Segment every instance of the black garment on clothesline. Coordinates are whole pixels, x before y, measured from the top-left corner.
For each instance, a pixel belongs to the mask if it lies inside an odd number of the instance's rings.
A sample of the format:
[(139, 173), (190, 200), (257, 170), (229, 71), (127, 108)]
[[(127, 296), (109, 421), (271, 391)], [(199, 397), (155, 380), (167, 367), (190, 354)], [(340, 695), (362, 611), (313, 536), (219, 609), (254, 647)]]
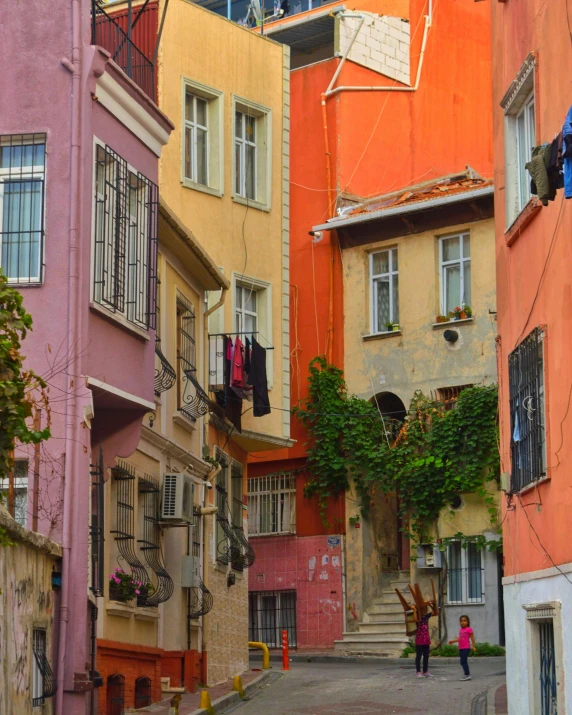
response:
[(248, 377), (248, 382), (253, 388), (253, 416), (260, 417), (269, 414), (271, 410), (269, 401), (268, 390), (266, 364), (266, 350), (253, 337), (252, 342), (252, 348), (250, 360), (250, 371)]

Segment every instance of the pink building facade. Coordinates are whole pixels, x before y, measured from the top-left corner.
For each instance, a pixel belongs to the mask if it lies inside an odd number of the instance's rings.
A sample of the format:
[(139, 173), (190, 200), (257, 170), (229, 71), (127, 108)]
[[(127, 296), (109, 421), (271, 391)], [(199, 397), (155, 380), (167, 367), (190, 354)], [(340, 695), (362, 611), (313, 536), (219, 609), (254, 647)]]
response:
[[(46, 706), (57, 715), (96, 712), (98, 678), (92, 652), (96, 637), (97, 599), (103, 588), (100, 494), (107, 467), (136, 450), (144, 415), (153, 411), (154, 339), (159, 156), (173, 126), (154, 104), (153, 68), (103, 15), (93, 29), (90, 2), (74, 0), (54, 6), (34, 0), (3, 8), (2, 54), (11, 60), (0, 78), (3, 109), (0, 115), (0, 268), (23, 295), (25, 307), (33, 315), (34, 329), (25, 340), (26, 365), (45, 378), (50, 389), (50, 438), (38, 451), (17, 449), (17, 492), (21, 498), (19, 520), (63, 547), (61, 588), (55, 594), (54, 627), (45, 634), (46, 656), (58, 690), (46, 698)], [(37, 513), (32, 502), (33, 464), (39, 464)], [(32, 677), (29, 673), (30, 709), (32, 713)], [(40, 417), (42, 428), (48, 424), (46, 410)]]

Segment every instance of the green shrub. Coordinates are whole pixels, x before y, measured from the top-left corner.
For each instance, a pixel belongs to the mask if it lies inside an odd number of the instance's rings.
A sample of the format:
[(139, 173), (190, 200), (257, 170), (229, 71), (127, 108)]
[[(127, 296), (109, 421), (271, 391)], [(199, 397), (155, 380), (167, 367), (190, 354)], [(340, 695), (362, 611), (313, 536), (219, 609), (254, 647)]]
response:
[[(493, 645), (485, 642), (486, 643), (476, 643), (476, 653), (470, 652), (470, 655), (476, 657), (499, 657), (505, 655), (505, 649), (497, 645)], [(446, 657), (456, 657), (460, 654), (457, 645), (451, 645), (445, 644), (431, 652), (432, 656)]]
[(408, 658), (409, 654), (414, 654), (416, 651), (415, 647), (412, 646), (412, 645), (408, 645), (410, 646), (405, 647), (402, 652), (400, 657), (403, 658)]

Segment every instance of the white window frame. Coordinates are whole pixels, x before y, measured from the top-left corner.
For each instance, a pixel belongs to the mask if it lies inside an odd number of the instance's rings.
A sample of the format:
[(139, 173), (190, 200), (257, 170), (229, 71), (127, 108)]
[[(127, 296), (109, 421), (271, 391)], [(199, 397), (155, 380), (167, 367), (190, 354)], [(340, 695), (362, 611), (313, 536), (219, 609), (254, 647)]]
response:
[[(272, 182), (272, 110), (249, 100), (233, 95), (232, 100), (232, 196), (234, 201), (255, 208), (267, 211), (271, 210)], [(237, 172), (235, 147), (239, 146), (243, 164), (245, 164), (246, 145), (256, 146), (255, 175), (255, 198), (246, 198), (246, 176), (241, 176), (241, 188), (237, 192), (236, 179)], [(255, 142), (246, 141), (244, 130), (242, 138), (236, 137), (236, 112), (255, 118)]]
[[(16, 458), (14, 462), (14, 482), (15, 502), (18, 495), (21, 497), (20, 505), (16, 509), (16, 503), (14, 518), (22, 527), (27, 528), (28, 514), (28, 493), (29, 481), (28, 477), (29, 471), (29, 460)], [(8, 478), (0, 479), (0, 493), (3, 499), (5, 505), (7, 505), (7, 499), (9, 484)], [(18, 465), (25, 466), (25, 472), (26, 476), (23, 476), (22, 471), (18, 469)]]
[[(234, 165), (238, 172), (238, 176), (240, 187), (235, 186), (235, 191), (237, 195), (250, 201), (256, 201), (258, 192), (257, 189), (257, 178), (258, 172), (257, 168), (258, 154), (257, 142), (258, 134), (258, 124), (257, 119), (246, 112), (241, 111), (237, 109), (235, 113), (235, 148), (238, 148), (239, 160), (239, 166)], [(248, 189), (247, 174), (246, 170), (247, 162), (247, 150), (249, 146), (254, 149), (254, 181), (252, 182), (254, 193), (253, 197), (247, 195)], [(247, 119), (253, 119), (255, 128), (253, 141), (247, 137)], [(236, 123), (239, 115), (240, 116), (241, 132), (241, 136), (236, 136)], [(237, 177), (235, 175), (235, 182)]]
[[(527, 171), (521, 164), (519, 151), (518, 118), (534, 104), (534, 127), (530, 127), (529, 114), (525, 116), (527, 137), (535, 144), (539, 143), (536, 128), (536, 108), (534, 83), (536, 62), (532, 52), (526, 59), (501, 101), (501, 106), (505, 112), (504, 127), (504, 144), (505, 154), (504, 169), (506, 228), (510, 228), (527, 205), (531, 197), (530, 190), (530, 178)], [(521, 176), (527, 187), (526, 194), (522, 195), (521, 184)], [(528, 153), (526, 161), (530, 160), (532, 154)]]
[[(219, 90), (202, 84), (187, 77), (183, 77), (181, 88), (181, 115), (180, 168), (181, 184), (185, 187), (220, 197), (224, 195), (224, 94)], [(186, 119), (186, 98), (187, 92), (197, 98), (207, 100), (207, 184), (200, 183), (195, 179), (186, 176), (185, 155), (186, 127), (193, 124)]]
[[(531, 157), (531, 151), (536, 144), (536, 132), (535, 121), (536, 113), (534, 92), (531, 92), (525, 101), (524, 105), (516, 116), (517, 159), (518, 169), (518, 186), (519, 212), (523, 210), (532, 196), (530, 185), (530, 176), (524, 165), (521, 165), (521, 157), (520, 134), (518, 130), (518, 124), (521, 117), (524, 116), (525, 140), (528, 145), (525, 149), (528, 153), (528, 162)], [(531, 124), (530, 110), (531, 106), (533, 113), (533, 119)], [(524, 183), (525, 190), (523, 195), (522, 186)]]
[[(441, 314), (448, 315), (446, 300), (446, 273), (444, 269), (458, 264), (461, 268), (460, 273), (460, 291), (459, 302), (455, 307), (463, 307), (468, 304), (471, 308), (470, 303), (464, 301), (465, 293), (465, 268), (466, 264), (471, 264), (471, 256), (464, 257), (464, 237), (470, 238), (470, 231), (463, 231), (459, 233), (443, 236), (439, 238), (440, 285), (441, 301), (441, 306), (440, 310)], [(448, 240), (455, 239), (456, 237), (459, 242), (459, 258), (446, 261), (443, 258), (443, 241)], [(472, 289), (471, 291), (471, 301), (472, 299)]]
[[(370, 291), (370, 306), (371, 334), (378, 334), (388, 332), (387, 329), (379, 329), (378, 320), (378, 302), (377, 298), (378, 284), (382, 282), (381, 278), (389, 278), (390, 321), (397, 324), (395, 307), (393, 297), (393, 285), (395, 277), (399, 275), (399, 270), (394, 268), (394, 259), (397, 254), (397, 247), (392, 247), (379, 251), (375, 251), (369, 255)], [(389, 271), (384, 273), (374, 274), (374, 257), (383, 253), (388, 253), (388, 259)], [(397, 306), (397, 317), (399, 320), (399, 306)]]
[[(447, 551), (448, 573), (447, 580), (447, 603), (450, 605), (480, 605), (485, 603), (485, 574), (483, 553), (484, 555), (484, 549), (478, 549), (475, 545), (476, 552), (479, 556), (480, 560), (480, 565), (481, 593), (480, 597), (469, 597), (468, 594), (468, 548), (463, 548), (461, 541), (456, 541), (449, 544)], [(460, 549), (462, 574), (461, 572), (461, 600), (451, 600), (451, 546), (458, 544)]]
[[(257, 294), (260, 292), (253, 287), (249, 287), (240, 283), (235, 283), (235, 330), (238, 335), (243, 335), (247, 333), (246, 328), (246, 319), (249, 317), (254, 319), (254, 334), (258, 333), (258, 322), (259, 324), (258, 311), (259, 301), (261, 297)], [(246, 308), (245, 294), (249, 297), (250, 292), (256, 296), (256, 310), (250, 310)], [(240, 291), (242, 298), (239, 305), (238, 295)]]
[[(249, 534), (259, 536), (290, 534), (296, 534), (296, 477), (292, 474), (274, 474), (248, 479), (248, 496)], [(271, 506), (275, 511), (276, 518), (274, 524), (275, 528), (267, 529), (262, 529), (261, 516), (262, 518), (261, 503), (265, 500), (270, 501), (275, 496), (275, 503)], [(289, 506), (281, 514), (277, 503), (281, 501), (284, 505), (287, 496), (289, 500)]]
[[(185, 162), (185, 179), (194, 183), (205, 186), (209, 185), (209, 148), (210, 141), (209, 132), (208, 109), (208, 100), (193, 93), (187, 88), (185, 99), (185, 110), (188, 97), (192, 98), (194, 120), (190, 120), (185, 116), (184, 128), (185, 134), (184, 141), (186, 150), (187, 134), (190, 130), (193, 149), (191, 153), (190, 177), (186, 171), (186, 159)], [(206, 171), (205, 181), (199, 180), (198, 173), (198, 134), (201, 130), (205, 135), (206, 152), (205, 173)], [(205, 106), (206, 124), (200, 124), (197, 118), (198, 114), (197, 109), (198, 102), (204, 102)]]
[[(273, 328), (272, 313), (273, 309), (272, 284), (266, 281), (236, 273), (232, 273), (232, 325), (231, 336), (236, 335), (236, 322), (239, 311), (237, 305), (237, 285), (248, 291), (252, 290), (257, 293), (257, 335), (254, 336), (261, 346), (266, 349), (273, 346)], [(268, 390), (272, 389), (274, 372), (273, 365), (274, 351), (267, 350), (267, 374)], [(239, 336), (244, 344), (244, 338), (251, 335), (247, 333)]]
[(45, 215), (46, 193), (47, 135), (43, 133), (32, 134), (28, 133), (23, 135), (16, 134), (0, 136), (0, 147), (5, 145), (2, 140), (8, 140), (15, 136), (22, 136), (22, 142), (18, 144), (6, 144), (10, 146), (41, 145), (43, 143), (34, 141), (34, 137), (43, 137), (44, 155), (44, 164), (27, 167), (17, 176), (11, 176), (11, 168), (0, 168), (0, 267), (1, 269), (3, 215), (4, 209), (4, 184), (13, 181), (41, 181), (41, 202), (40, 227), (38, 231), (40, 235), (40, 241), (38, 251), (38, 257), (37, 274), (31, 275), (27, 278), (20, 276), (16, 278), (7, 278), (9, 284), (20, 285), (41, 284), (43, 279), (43, 270), (45, 246)]

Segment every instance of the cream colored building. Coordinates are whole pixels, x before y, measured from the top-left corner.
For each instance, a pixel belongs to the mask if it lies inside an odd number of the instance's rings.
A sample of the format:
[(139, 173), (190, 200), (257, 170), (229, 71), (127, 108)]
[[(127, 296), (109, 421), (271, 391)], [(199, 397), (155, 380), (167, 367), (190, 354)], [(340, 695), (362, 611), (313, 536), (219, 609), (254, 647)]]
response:
[[(342, 216), (328, 222), (328, 228), (336, 226), (342, 250), (344, 285), (344, 347), (345, 377), (349, 392), (376, 402), (382, 415), (403, 421), (416, 390), (451, 405), (465, 386), (496, 383), (496, 289), (492, 183), (469, 171), (360, 202), (351, 196), (341, 201)], [(342, 650), (357, 652), (367, 650), (398, 653), (407, 642), (398, 603), (387, 587), (403, 587), (408, 580), (419, 581), (427, 589), (431, 576), (441, 586), (445, 604), (445, 624), (450, 633), (457, 629), (459, 613), (469, 613), (481, 641), (498, 642), (503, 625), (499, 622), (499, 566), (496, 553), (461, 547), (459, 541), (448, 547), (448, 570), (430, 567), (421, 557), (410, 561), (409, 541), (400, 533), (396, 499), (378, 493), (374, 495), (370, 518), (362, 520), (361, 529), (354, 529), (353, 520), (359, 513), (359, 500), (351, 493), (346, 500), (347, 530), (347, 602), (354, 604), (358, 619), (348, 618), (343, 642), (336, 644)], [(457, 535), (496, 537), (484, 499), (474, 494), (463, 494), (451, 510), (445, 509), (435, 525), (435, 540)], [(442, 315), (466, 304), (472, 313), (455, 322), (439, 322)], [(381, 613), (393, 613), (394, 626)]]
[(186, 0), (170, 0), (158, 60), (159, 106), (174, 119), (176, 127), (160, 165), (160, 186), (166, 202), (199, 239), (231, 286), (224, 304), (217, 308), (220, 294), (211, 292), (208, 299), (210, 344), (207, 386), (212, 400), (220, 379), (220, 361), (224, 337), (254, 337), (265, 350), (270, 415), (254, 417), (251, 403), (243, 402), (241, 431), (220, 414), (210, 415), (206, 439), (211, 457), (223, 465), (210, 496), (219, 517), (205, 520), (205, 581), (214, 598), (214, 609), (205, 617), (203, 639), (208, 658), (208, 681), (210, 685), (241, 672), (248, 667), (248, 573), (231, 562), (224, 550), (237, 544), (225, 531), (220, 516), (233, 528), (241, 524), (247, 535), (247, 516), (245, 502), (248, 453), (290, 446), (289, 285), (289, 48), (260, 36)]

